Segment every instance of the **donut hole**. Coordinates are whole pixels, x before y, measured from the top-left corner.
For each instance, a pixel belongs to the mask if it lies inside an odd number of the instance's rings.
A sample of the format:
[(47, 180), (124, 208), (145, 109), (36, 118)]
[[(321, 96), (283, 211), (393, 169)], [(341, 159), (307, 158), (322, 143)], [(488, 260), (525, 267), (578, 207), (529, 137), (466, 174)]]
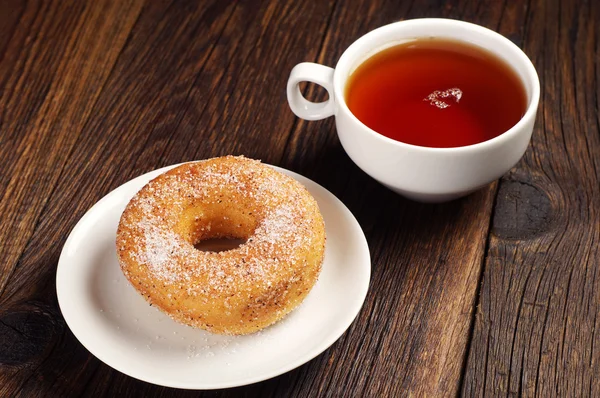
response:
[(201, 251), (208, 252), (219, 252), (231, 250), (239, 248), (242, 244), (246, 243), (247, 239), (225, 238), (207, 238), (209, 239), (202, 240), (193, 245), (195, 248)]
[(247, 241), (249, 237), (253, 234), (257, 224), (255, 215), (244, 208), (227, 205), (218, 202), (211, 204), (204, 204), (190, 207), (184, 211), (177, 227), (179, 233), (198, 250), (206, 252), (219, 252), (236, 249)]

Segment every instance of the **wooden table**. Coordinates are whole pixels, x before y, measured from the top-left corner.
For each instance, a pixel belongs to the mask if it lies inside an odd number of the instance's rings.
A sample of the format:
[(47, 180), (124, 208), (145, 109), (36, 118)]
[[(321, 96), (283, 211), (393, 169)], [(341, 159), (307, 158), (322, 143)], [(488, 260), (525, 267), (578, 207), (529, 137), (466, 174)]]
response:
[[(466, 0), (392, 2), (381, 0), (333, 1), (152, 1), (148, 0), (80, 1), (3, 1), (0, 9), (0, 396), (163, 396), (198, 396), (196, 392), (157, 387), (125, 376), (100, 362), (79, 344), (66, 325), (56, 302), (55, 273), (62, 245), (79, 218), (106, 193), (135, 176), (164, 165), (227, 154), (242, 154), (299, 172), (323, 185), (341, 199), (357, 217), (368, 239), (372, 258), (372, 276), (369, 294), (360, 315), (341, 339), (314, 360), (284, 375), (254, 385), (202, 394), (209, 396), (473, 396), (600, 396), (600, 251), (600, 2), (587, 0), (476, 1)], [(361, 172), (342, 151), (332, 119), (309, 123), (298, 119), (289, 111), (284, 90), (290, 69), (301, 60), (334, 65), (345, 48), (362, 34), (390, 22), (415, 17), (449, 17), (478, 23), (504, 34), (527, 52), (538, 70), (542, 86), (540, 106), (531, 144), (522, 161), (499, 181), (466, 198), (443, 205), (427, 205), (410, 202), (385, 189)], [(312, 86), (307, 93), (313, 99), (323, 95)]]

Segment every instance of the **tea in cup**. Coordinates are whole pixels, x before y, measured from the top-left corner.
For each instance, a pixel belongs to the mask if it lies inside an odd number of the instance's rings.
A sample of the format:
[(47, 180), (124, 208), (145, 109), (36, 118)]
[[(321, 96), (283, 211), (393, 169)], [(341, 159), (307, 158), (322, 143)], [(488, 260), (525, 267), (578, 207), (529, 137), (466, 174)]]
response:
[[(527, 148), (533, 128), (540, 92), (539, 79), (531, 62), (517, 46), (496, 32), (467, 22), (443, 19), (417, 19), (402, 21), (381, 27), (358, 39), (342, 55), (335, 69), (312, 63), (302, 63), (293, 68), (287, 86), (288, 101), (293, 112), (301, 118), (313, 121), (335, 115), (337, 132), (343, 147), (349, 156), (362, 170), (387, 187), (408, 198), (426, 202), (442, 202), (464, 196), (496, 180), (516, 164)], [(305, 81), (319, 84), (328, 91), (329, 100), (315, 104), (303, 98), (298, 84)]]

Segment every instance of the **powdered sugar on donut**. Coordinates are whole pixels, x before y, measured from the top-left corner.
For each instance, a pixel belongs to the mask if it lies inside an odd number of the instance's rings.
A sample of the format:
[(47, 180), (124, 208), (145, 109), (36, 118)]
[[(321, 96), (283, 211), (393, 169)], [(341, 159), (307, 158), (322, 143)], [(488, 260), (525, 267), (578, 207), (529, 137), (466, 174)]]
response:
[(181, 241), (180, 237), (171, 231), (160, 229), (146, 221), (147, 225), (143, 226), (144, 250), (139, 253), (138, 257), (138, 261), (147, 265), (151, 272), (158, 278), (165, 281), (170, 282), (176, 281), (181, 277), (185, 278), (185, 275), (181, 275), (181, 270), (172, 259), (185, 257), (191, 254), (185, 250), (185, 246)]
[[(173, 290), (206, 302), (241, 294), (239, 289), (286, 297), (288, 290), (268, 293), (270, 288), (281, 281), (282, 276), (291, 284), (301, 279), (298, 274), (307, 261), (303, 258), (307, 252), (322, 251), (324, 242), (316, 239), (313, 232), (316, 227), (322, 228), (322, 218), (308, 217), (307, 204), (316, 208), (316, 203), (300, 183), (256, 161), (244, 158), (225, 157), (225, 164), (201, 161), (174, 169), (158, 177), (145, 186), (130, 202), (121, 220), (117, 243), (121, 265), (125, 273), (139, 291), (150, 299), (152, 289), (132, 278), (130, 270), (148, 273), (152, 285), (173, 286)], [(200, 252), (177, 231), (182, 214), (195, 206), (230, 209), (243, 215), (248, 220), (256, 220), (256, 224), (246, 243), (235, 249), (223, 252)], [(226, 212), (219, 218), (204, 219), (199, 209), (198, 227), (202, 236), (210, 236), (216, 230), (230, 225), (230, 215)], [(255, 303), (249, 294), (249, 307), (263, 305), (258, 295)], [(256, 209), (247, 210), (247, 202), (255, 205)], [(283, 314), (290, 310), (278, 309)], [(244, 206), (237, 205), (244, 201)]]

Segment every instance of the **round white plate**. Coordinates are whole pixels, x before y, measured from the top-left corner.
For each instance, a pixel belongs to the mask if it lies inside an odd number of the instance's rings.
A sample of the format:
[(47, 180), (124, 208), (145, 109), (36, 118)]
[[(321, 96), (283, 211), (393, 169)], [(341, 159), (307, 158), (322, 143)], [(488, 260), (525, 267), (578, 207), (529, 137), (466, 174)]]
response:
[(268, 379), (298, 367), (321, 353), (338, 339), (354, 320), (365, 300), (370, 278), (370, 255), (365, 237), (358, 223), (349, 210), (333, 194), (314, 182), (293, 172), (277, 168), (305, 185), (317, 201), (325, 221), (327, 238), (325, 257), (319, 280), (303, 303), (283, 320), (260, 332), (245, 336), (220, 336), (179, 324), (148, 304), (125, 279), (118, 264), (115, 246), (116, 229), (125, 206), (138, 190), (153, 178), (175, 166), (170, 166), (145, 174), (126, 183), (105, 196), (86, 213), (72, 231), (63, 248), (58, 265), (56, 285), (59, 305), (67, 324), (78, 339), (91, 353), (110, 366), (132, 377), (158, 385), (191, 389), (212, 389), (239, 386)]

